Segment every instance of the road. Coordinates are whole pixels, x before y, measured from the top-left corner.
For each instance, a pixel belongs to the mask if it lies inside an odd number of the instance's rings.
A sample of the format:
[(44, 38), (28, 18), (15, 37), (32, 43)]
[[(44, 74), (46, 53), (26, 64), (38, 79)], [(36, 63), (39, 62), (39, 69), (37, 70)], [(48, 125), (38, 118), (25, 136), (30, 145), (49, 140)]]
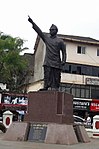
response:
[(3, 136), (5, 135), (4, 133), (0, 132), (0, 149), (99, 149), (99, 139), (91, 139), (90, 137), (90, 142), (88, 143), (80, 143), (73, 145), (67, 145), (53, 144), (37, 143), (25, 141), (7, 141), (3, 140)]

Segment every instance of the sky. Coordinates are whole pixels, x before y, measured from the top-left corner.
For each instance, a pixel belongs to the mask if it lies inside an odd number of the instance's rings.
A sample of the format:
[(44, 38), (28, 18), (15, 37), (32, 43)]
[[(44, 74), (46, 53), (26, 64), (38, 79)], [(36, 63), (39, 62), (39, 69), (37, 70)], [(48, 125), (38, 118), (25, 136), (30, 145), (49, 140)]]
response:
[(59, 34), (70, 35), (80, 36), (89, 37), (99, 40), (99, 0), (0, 0), (0, 31), (6, 34), (10, 35), (14, 37), (19, 37), (24, 40), (25, 40), (24, 47), (28, 47), (29, 49), (23, 52), (26, 53), (33, 53), (34, 51), (34, 45), (36, 40), (37, 34), (32, 28), (32, 26), (28, 21), (28, 15), (32, 18), (35, 23), (40, 27), (43, 32), (49, 32), (49, 29), (52, 24), (55, 24), (58, 28), (58, 32)]

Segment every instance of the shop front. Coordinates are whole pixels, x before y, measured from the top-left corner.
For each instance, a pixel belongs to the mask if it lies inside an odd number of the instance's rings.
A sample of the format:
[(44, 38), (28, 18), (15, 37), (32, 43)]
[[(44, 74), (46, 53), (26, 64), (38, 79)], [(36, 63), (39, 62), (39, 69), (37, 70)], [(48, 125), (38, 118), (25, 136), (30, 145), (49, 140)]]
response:
[(81, 117), (85, 119), (86, 119), (86, 114), (90, 114), (89, 115), (91, 118), (91, 123), (93, 123), (93, 118), (95, 115), (99, 115), (99, 99), (88, 99), (74, 98), (73, 101), (73, 109), (74, 115), (80, 116)]
[(74, 98), (73, 101), (73, 109), (74, 115), (77, 115), (83, 118), (85, 118), (86, 112), (90, 113), (90, 109), (91, 101), (93, 99), (86, 99)]

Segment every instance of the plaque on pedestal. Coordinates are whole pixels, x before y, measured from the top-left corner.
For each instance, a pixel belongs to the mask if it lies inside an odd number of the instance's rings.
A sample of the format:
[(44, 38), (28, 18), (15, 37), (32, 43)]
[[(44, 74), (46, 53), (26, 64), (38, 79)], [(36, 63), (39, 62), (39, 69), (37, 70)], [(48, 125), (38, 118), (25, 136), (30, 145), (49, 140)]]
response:
[(39, 142), (44, 142), (46, 134), (47, 128), (47, 124), (37, 123), (30, 123), (29, 133), (28, 137), (28, 141)]

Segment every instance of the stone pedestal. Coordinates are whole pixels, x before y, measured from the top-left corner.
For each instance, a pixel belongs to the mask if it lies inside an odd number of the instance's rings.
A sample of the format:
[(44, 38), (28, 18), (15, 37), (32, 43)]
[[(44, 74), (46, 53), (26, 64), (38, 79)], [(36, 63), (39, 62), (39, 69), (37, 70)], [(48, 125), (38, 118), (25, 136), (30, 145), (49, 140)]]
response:
[(30, 92), (28, 96), (29, 100), (28, 107), (27, 115), (25, 117), (25, 121), (32, 122), (44, 122), (57, 123), (64, 124), (62, 123), (69, 124), (73, 124), (73, 100), (72, 95), (63, 92), (51, 91), (46, 91), (44, 92)]
[[(63, 92), (53, 91), (42, 91), (38, 92), (30, 92), (28, 95), (29, 102), (28, 103), (28, 108), (27, 115), (26, 113), (24, 120), (26, 121), (23, 123), (12, 123), (11, 127), (7, 131), (5, 139), (8, 139), (11, 133), (13, 135), (14, 140), (23, 140), (27, 139), (27, 141), (40, 142), (50, 143), (61, 144), (75, 144), (79, 142), (88, 142), (88, 138), (86, 137), (86, 133), (88, 132), (83, 131), (82, 126), (80, 129), (76, 129), (76, 132), (73, 125), (73, 100), (72, 95)], [(81, 137), (77, 134), (81, 133)], [(20, 124), (20, 128), (19, 130), (19, 126)], [(21, 129), (22, 127), (22, 131)], [(28, 131), (27, 129), (28, 127)], [(16, 131), (17, 129), (17, 133)], [(79, 141), (78, 139), (79, 137)]]

